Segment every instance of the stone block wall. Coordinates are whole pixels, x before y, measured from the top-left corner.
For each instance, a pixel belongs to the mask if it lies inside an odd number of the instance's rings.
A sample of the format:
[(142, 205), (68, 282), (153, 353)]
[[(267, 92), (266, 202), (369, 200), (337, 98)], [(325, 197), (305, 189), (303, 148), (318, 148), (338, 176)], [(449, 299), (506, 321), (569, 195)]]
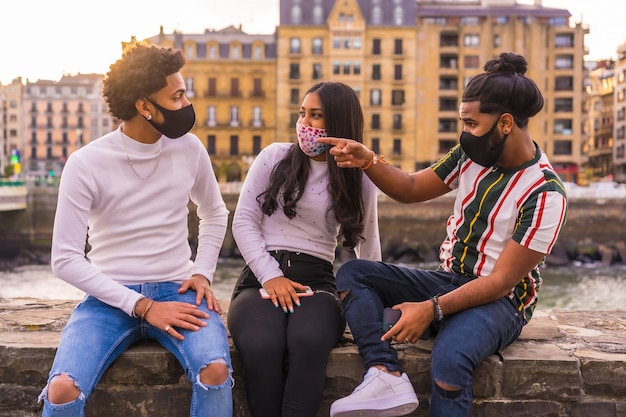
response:
[[(626, 417), (626, 311), (602, 312), (555, 312), (538, 310), (524, 330), (519, 340), (496, 355), (491, 356), (481, 363), (475, 375), (473, 417), (513, 416), (518, 417)], [(41, 415), (41, 404), (37, 404), (37, 397), (45, 384), (62, 328), (76, 302), (25, 299), (0, 300), (0, 417), (32, 417)], [(87, 405), (87, 416), (180, 417), (189, 416), (190, 384), (175, 357), (153, 341), (137, 344), (126, 352), (107, 370)], [(336, 399), (348, 394), (362, 381), (363, 367), (360, 356), (352, 342), (350, 333), (346, 332), (344, 339), (331, 353), (326, 371), (327, 378), (323, 401), (317, 417), (328, 416), (330, 404)], [(428, 416), (430, 392), (429, 363), (432, 340), (422, 340), (413, 345), (397, 344), (403, 370), (409, 375), (420, 400), (420, 406), (411, 416)], [(231, 348), (236, 383), (233, 394), (234, 417), (249, 417), (245, 396), (245, 377), (237, 350)]]

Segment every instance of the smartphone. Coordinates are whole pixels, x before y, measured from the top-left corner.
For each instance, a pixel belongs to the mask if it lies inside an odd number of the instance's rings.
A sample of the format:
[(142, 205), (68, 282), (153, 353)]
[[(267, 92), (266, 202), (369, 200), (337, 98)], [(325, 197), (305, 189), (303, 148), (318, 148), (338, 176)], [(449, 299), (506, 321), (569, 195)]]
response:
[(395, 325), (399, 319), (402, 311), (390, 308), (385, 308), (383, 312), (383, 329), (385, 332)]
[[(305, 290), (296, 290), (296, 292), (299, 297), (303, 297), (310, 296), (314, 294), (312, 290), (308, 285)], [(270, 299), (270, 297), (265, 288), (261, 287), (259, 290), (260, 294), (263, 299)]]

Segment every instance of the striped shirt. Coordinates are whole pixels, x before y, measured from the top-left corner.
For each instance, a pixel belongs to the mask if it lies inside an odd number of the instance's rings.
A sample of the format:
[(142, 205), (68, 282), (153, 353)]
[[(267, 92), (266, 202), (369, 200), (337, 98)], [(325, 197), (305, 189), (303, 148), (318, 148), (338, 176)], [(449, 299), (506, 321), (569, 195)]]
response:
[[(547, 254), (551, 252), (565, 222), (567, 213), (566, 195), (562, 182), (539, 147), (535, 143), (536, 155), (532, 160), (517, 168), (504, 168), (496, 166), (487, 168), (472, 162), (457, 144), (448, 154), (432, 166), (435, 173), (451, 188), (457, 191), (453, 213), (447, 221), (447, 236), (440, 248), (441, 267), (445, 270), (475, 277), (489, 275), (505, 246), (510, 239), (534, 251)], [(538, 264), (507, 294), (525, 317), (526, 322), (530, 319), (537, 302), (537, 295), (542, 283)]]

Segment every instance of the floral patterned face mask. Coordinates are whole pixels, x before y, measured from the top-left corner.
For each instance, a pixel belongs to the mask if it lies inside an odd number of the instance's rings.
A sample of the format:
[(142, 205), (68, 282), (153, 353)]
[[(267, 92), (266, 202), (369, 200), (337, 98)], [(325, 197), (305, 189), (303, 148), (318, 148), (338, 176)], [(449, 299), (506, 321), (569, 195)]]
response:
[(303, 153), (310, 157), (314, 157), (320, 155), (326, 150), (327, 146), (326, 144), (317, 143), (316, 139), (322, 137), (326, 137), (327, 133), (326, 129), (321, 129), (297, 123), (296, 128), (299, 146)]

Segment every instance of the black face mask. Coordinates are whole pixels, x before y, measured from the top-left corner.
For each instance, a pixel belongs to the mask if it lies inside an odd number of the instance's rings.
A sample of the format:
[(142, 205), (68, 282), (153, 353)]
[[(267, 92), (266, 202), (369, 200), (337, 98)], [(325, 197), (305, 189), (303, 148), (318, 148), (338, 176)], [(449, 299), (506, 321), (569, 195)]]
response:
[(474, 162), (485, 167), (491, 167), (496, 164), (502, 153), (504, 143), (508, 136), (508, 134), (504, 135), (494, 150), (489, 147), (490, 138), (495, 135), (498, 121), (492, 127), (488, 132), (481, 136), (476, 136), (466, 132), (462, 132), (460, 138), (460, 143), (461, 147), (468, 157)]
[(151, 120), (147, 121), (161, 133), (167, 137), (173, 139), (179, 138), (189, 132), (195, 123), (195, 112), (191, 103), (189, 105), (174, 111), (164, 108), (155, 102), (147, 98), (164, 116), (164, 121), (162, 124), (158, 124)]

